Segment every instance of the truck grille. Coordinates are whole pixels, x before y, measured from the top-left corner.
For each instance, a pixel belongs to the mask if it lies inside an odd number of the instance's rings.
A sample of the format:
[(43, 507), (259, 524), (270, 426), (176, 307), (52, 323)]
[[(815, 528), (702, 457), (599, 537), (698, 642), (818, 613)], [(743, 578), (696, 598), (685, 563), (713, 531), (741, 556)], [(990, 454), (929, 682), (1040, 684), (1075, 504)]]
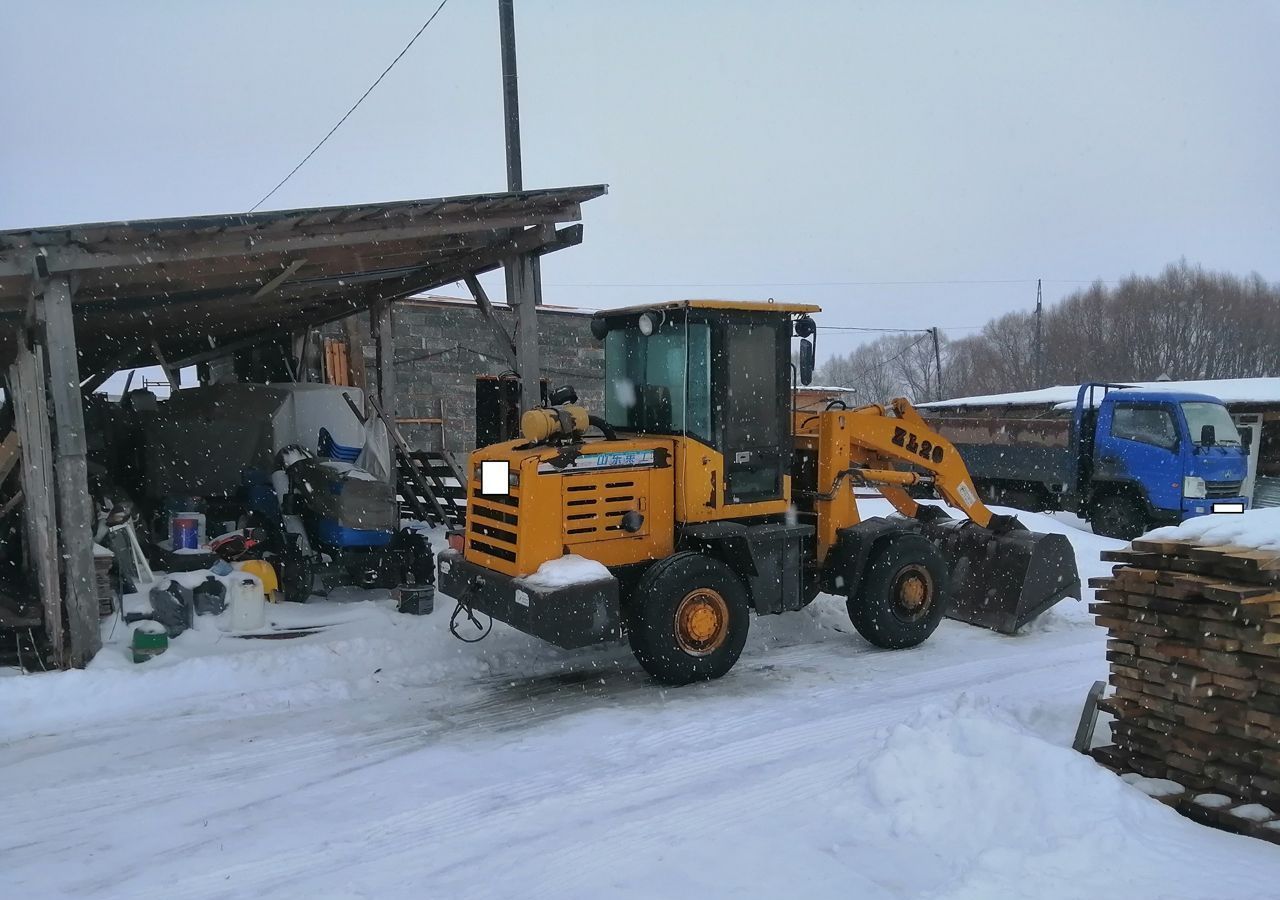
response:
[(469, 504), (467, 521), (468, 545), (472, 550), (514, 563), (516, 559), (519, 516), (519, 499), (516, 495), (500, 496), (480, 496), (478, 484), (473, 484)]
[(1241, 496), (1242, 481), (1206, 481), (1206, 494), (1207, 498), (1231, 498)]

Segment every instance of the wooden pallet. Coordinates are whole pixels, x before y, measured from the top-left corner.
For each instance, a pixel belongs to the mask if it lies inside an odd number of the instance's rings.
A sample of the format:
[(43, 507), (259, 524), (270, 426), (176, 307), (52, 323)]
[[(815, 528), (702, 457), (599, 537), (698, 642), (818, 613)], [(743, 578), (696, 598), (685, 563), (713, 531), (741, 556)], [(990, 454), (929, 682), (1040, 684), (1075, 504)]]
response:
[(1226, 831), (1280, 844), (1280, 817), (1275, 810), (1280, 804), (1280, 794), (1271, 806), (1234, 798), (1229, 795), (1190, 788), (1175, 779), (1154, 778), (1128, 768), (1122, 758), (1118, 757), (1114, 746), (1096, 747), (1090, 754), (1103, 766), (1115, 772), (1159, 802), (1170, 807), (1196, 822)]
[[(1270, 814), (1261, 822), (1243, 821), (1233, 811), (1256, 803), (1280, 811), (1280, 554), (1239, 547), (1206, 547), (1183, 541), (1137, 540), (1127, 549), (1102, 552), (1102, 559), (1116, 563), (1111, 576), (1089, 579), (1097, 594), (1089, 609), (1109, 632), (1106, 655), (1110, 665), (1111, 695), (1098, 704), (1112, 715), (1113, 745), (1094, 751), (1095, 758), (1117, 771), (1176, 782), (1188, 793), (1180, 808), (1194, 819), (1273, 840), (1280, 837), (1280, 831), (1267, 825), (1278, 817)], [(1209, 792), (1230, 798), (1220, 809), (1211, 809), (1194, 799)]]

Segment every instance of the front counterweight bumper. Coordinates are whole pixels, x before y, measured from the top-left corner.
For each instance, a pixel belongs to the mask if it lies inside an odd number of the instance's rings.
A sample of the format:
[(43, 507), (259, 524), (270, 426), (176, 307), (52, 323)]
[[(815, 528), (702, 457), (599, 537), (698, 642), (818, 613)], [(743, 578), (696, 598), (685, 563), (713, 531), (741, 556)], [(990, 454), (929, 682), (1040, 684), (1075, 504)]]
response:
[(621, 629), (618, 581), (615, 577), (556, 587), (531, 586), (523, 577), (513, 577), (467, 561), (460, 551), (449, 549), (440, 553), (438, 559), (438, 591), (452, 598), (463, 600), (473, 608), (526, 633), (566, 649), (578, 648), (620, 637)]

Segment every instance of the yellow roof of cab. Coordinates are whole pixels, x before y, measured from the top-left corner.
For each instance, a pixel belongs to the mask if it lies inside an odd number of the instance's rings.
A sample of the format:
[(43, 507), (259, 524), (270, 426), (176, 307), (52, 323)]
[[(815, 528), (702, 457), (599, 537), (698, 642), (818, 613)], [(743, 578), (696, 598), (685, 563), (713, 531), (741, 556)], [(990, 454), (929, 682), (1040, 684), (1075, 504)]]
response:
[(811, 304), (788, 302), (723, 300), (711, 299), (692, 299), (686, 300), (666, 301), (615, 309), (600, 310), (597, 314), (602, 316), (623, 315), (656, 310), (671, 310), (685, 308), (727, 310), (749, 312), (767, 312), (789, 314), (815, 313), (821, 311), (821, 307)]

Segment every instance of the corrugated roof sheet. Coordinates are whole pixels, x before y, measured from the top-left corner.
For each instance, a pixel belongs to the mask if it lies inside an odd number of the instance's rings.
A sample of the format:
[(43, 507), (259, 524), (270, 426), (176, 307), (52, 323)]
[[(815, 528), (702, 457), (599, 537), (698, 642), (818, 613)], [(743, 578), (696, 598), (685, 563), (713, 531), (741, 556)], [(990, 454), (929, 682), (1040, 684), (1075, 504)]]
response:
[(580, 203), (608, 192), (604, 184), (530, 191), (235, 214), (53, 226), (0, 232), (0, 317), (20, 321), (38, 263), (52, 275), (67, 274), (72, 278), (78, 341), (86, 374), (98, 363), (118, 359), (133, 347), (146, 351), (154, 339), (171, 362), (210, 352), (231, 343), (340, 318), (382, 299), (398, 299), (499, 267), (504, 259), (521, 252), (547, 253), (581, 241), (581, 226), (555, 227), (581, 218)]

